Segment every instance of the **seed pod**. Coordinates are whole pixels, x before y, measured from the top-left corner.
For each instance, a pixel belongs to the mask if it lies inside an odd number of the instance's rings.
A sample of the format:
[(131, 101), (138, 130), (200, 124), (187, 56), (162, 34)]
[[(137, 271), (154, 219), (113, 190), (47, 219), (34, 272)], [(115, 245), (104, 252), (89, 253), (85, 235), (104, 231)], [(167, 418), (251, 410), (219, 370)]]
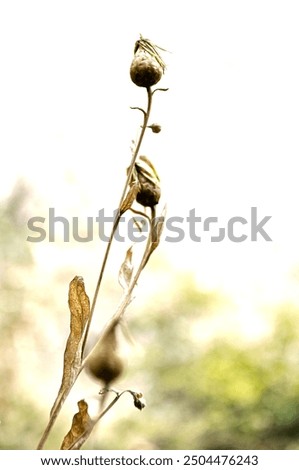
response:
[(134, 53), (134, 57), (130, 69), (130, 75), (132, 80), (137, 86), (144, 87), (148, 88), (158, 83), (162, 76), (165, 68), (165, 64), (157, 51), (155, 46), (147, 39), (142, 38), (141, 36), (140, 40), (136, 41), (135, 46)]
[(116, 331), (116, 325), (113, 325), (104, 335), (89, 359), (87, 363), (87, 371), (94, 377), (103, 381), (106, 386), (117, 379), (123, 371), (123, 363), (116, 351), (117, 346)]
[(142, 183), (141, 184), (141, 189), (140, 191), (137, 195), (136, 200), (137, 202), (145, 207), (153, 207), (158, 204), (159, 200), (160, 200), (161, 192), (160, 187), (159, 187), (151, 182), (144, 181), (146, 182)]
[(142, 393), (135, 393), (137, 392), (133, 393), (135, 392), (132, 393), (134, 402), (134, 406), (140, 410), (141, 410), (146, 406), (146, 402), (144, 398)]
[(161, 131), (161, 127), (159, 124), (153, 123), (155, 124), (152, 124), (146, 127), (151, 128), (152, 132), (155, 133), (160, 133)]
[(140, 189), (136, 197), (136, 201), (142, 205), (146, 207), (153, 207), (158, 204), (161, 195), (160, 182), (159, 178), (154, 167), (148, 158), (144, 156), (140, 156), (138, 161), (135, 164), (135, 168), (140, 187)]

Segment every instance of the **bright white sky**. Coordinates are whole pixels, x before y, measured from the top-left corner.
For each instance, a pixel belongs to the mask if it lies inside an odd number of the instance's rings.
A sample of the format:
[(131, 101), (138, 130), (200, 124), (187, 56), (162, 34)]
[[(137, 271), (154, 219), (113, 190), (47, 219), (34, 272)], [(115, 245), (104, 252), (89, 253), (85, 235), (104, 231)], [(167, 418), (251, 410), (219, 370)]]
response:
[[(0, 177), (0, 197), (6, 196), (20, 177), (28, 182), (34, 199), (30, 210), (33, 215), (46, 215), (48, 207), (54, 207), (59, 215), (84, 217), (95, 215), (103, 207), (114, 208), (119, 199), (130, 155), (130, 141), (136, 137), (141, 116), (139, 112), (130, 110), (130, 106), (145, 106), (145, 92), (132, 84), (128, 76), (135, 41), (141, 34), (171, 52), (162, 54), (169, 68), (159, 85), (170, 88), (168, 92), (155, 95), (151, 122), (159, 122), (164, 130), (158, 135), (148, 133), (141, 151), (151, 158), (160, 174), (169, 216), (187, 217), (190, 209), (195, 208), (199, 217), (217, 216), (224, 224), (232, 216), (248, 217), (252, 206), (257, 206), (259, 219), (271, 214), (272, 218), (265, 227), (274, 242), (258, 241), (211, 243), (203, 236), (203, 242), (164, 243), (160, 249), (175, 269), (193, 269), (202, 287), (221, 290), (233, 296), (240, 312), (250, 313), (251, 308), (286, 299), (295, 301), (298, 296), (299, 236), (298, 212), (299, 102), (299, 7), (297, 1), (232, 0), (200, 1), (89, 1), (19, 1), (11, 0), (0, 4), (0, 151), (2, 166)], [(53, 270), (69, 262), (67, 250), (44, 243), (33, 246), (37, 261)], [(85, 258), (88, 247), (76, 244), (76, 260)]]

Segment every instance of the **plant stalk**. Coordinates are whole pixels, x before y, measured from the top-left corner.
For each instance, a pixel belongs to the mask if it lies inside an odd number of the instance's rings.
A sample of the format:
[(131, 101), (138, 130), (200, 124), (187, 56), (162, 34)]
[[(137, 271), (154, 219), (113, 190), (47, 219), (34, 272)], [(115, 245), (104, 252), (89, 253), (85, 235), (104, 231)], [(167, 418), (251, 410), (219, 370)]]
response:
[(84, 351), (88, 335), (98, 296), (104, 274), (113, 239), (114, 235), (119, 223), (120, 219), (122, 215), (120, 209), (126, 195), (132, 176), (135, 163), (138, 156), (143, 139), (148, 123), (150, 115), (151, 110), (153, 93), (150, 87), (147, 90), (147, 108), (146, 112), (143, 112), (143, 124), (139, 138), (133, 154), (127, 174), (126, 180), (120, 200), (117, 212), (109, 239), (104, 256), (99, 275), (92, 302), (91, 309), (90, 317), (88, 322), (83, 344), (82, 351), (82, 358)]

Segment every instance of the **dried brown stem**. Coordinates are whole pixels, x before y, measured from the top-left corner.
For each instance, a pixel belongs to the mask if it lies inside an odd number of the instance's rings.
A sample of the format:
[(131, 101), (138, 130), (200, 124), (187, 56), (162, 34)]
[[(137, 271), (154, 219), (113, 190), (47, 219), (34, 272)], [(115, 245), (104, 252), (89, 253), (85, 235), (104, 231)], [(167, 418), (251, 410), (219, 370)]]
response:
[[(137, 107), (131, 109), (137, 109), (143, 112), (143, 123), (137, 144), (134, 150), (130, 164), (127, 172), (127, 176), (107, 246), (104, 255), (90, 310), (90, 314), (86, 323), (82, 337), (81, 348), (77, 365), (73, 372), (72, 383), (63, 393), (63, 399), (58, 395), (51, 412), (49, 421), (38, 444), (37, 449), (42, 449), (57, 418), (64, 402), (76, 380), (83, 369), (98, 343), (112, 325), (119, 322), (132, 299), (132, 293), (139, 279), (141, 273), (148, 261), (152, 253), (159, 242), (154, 241), (154, 233), (155, 209), (152, 207), (151, 217), (132, 209), (136, 213), (142, 215), (148, 219), (150, 223), (150, 230), (144, 252), (136, 272), (125, 289), (119, 304), (113, 316), (108, 324), (104, 329), (97, 343), (86, 357), (83, 359), (87, 339), (91, 323), (103, 278), (114, 236), (122, 215), (126, 210), (131, 209), (131, 199), (136, 197), (134, 195), (135, 188), (128, 196), (128, 190), (131, 184), (135, 165), (149, 120), (151, 110), (153, 94), (156, 90), (167, 91), (164, 89), (157, 89), (153, 91), (148, 86), (147, 91), (147, 111)], [(106, 401), (106, 395), (103, 396), (100, 403), (100, 412), (98, 417), (93, 421), (86, 437), (87, 438), (94, 426), (109, 410), (118, 400), (122, 393), (116, 396), (109, 405), (105, 409)], [(82, 444), (78, 442), (74, 442), (70, 448), (77, 448), (75, 447)]]
[(120, 200), (118, 209), (108, 243), (104, 256), (93, 299), (91, 307), (91, 313), (89, 322), (87, 326), (86, 332), (83, 344), (82, 353), (83, 354), (85, 348), (90, 326), (94, 312), (105, 269), (112, 244), (113, 239), (114, 235), (119, 223), (121, 215), (121, 207), (125, 197), (132, 178), (133, 170), (143, 139), (148, 123), (150, 115), (152, 103), (152, 97), (154, 92), (152, 92), (150, 86), (147, 90), (147, 96), (148, 100), (147, 105), (147, 111), (142, 110), (144, 117), (143, 125), (141, 131), (135, 150), (133, 154), (127, 174), (126, 180)]
[[(114, 314), (106, 326), (103, 330), (101, 335), (97, 342), (87, 356), (83, 360), (81, 366), (81, 370), (84, 368), (87, 362), (96, 348), (97, 344), (101, 341), (102, 338), (111, 327), (112, 324), (118, 323), (121, 319), (126, 309), (132, 300), (131, 296), (134, 289), (138, 281), (142, 271), (145, 266), (146, 265), (153, 250), (151, 249), (152, 241), (153, 227), (152, 222), (150, 226), (150, 231), (142, 258), (139, 264), (138, 268), (127, 289), (123, 294), (122, 298)], [(153, 211), (153, 216), (155, 213)]]

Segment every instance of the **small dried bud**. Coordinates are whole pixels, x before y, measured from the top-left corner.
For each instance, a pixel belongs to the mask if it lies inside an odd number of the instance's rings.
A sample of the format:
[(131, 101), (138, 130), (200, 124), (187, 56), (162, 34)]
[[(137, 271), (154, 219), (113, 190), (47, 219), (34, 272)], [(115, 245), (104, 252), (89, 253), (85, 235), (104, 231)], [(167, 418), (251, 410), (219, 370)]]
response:
[(141, 38), (135, 43), (134, 56), (130, 69), (130, 75), (132, 80), (137, 86), (144, 87), (148, 88), (158, 83), (162, 76), (165, 68), (165, 64), (157, 51), (155, 46), (147, 39)]
[(133, 397), (134, 402), (134, 406), (140, 410), (141, 410), (146, 407), (146, 402), (144, 398), (143, 397), (142, 393), (131, 392)]
[(140, 410), (141, 410), (146, 406), (144, 400), (135, 398), (134, 401), (134, 406)]
[(140, 187), (140, 189), (137, 195), (136, 200), (137, 202), (146, 207), (153, 207), (158, 204), (161, 195), (160, 182), (159, 178), (154, 167), (148, 158), (144, 156), (140, 156), (138, 162), (135, 163), (135, 168)]
[(160, 133), (161, 131), (161, 127), (160, 125), (155, 123), (155, 124), (150, 125), (147, 127), (151, 128), (152, 132), (155, 133)]
[(103, 381), (106, 386), (117, 379), (121, 374), (123, 370), (123, 363), (116, 351), (117, 344), (116, 337), (116, 325), (113, 325), (106, 333), (101, 340), (95, 349), (87, 363), (87, 370), (92, 376)]

